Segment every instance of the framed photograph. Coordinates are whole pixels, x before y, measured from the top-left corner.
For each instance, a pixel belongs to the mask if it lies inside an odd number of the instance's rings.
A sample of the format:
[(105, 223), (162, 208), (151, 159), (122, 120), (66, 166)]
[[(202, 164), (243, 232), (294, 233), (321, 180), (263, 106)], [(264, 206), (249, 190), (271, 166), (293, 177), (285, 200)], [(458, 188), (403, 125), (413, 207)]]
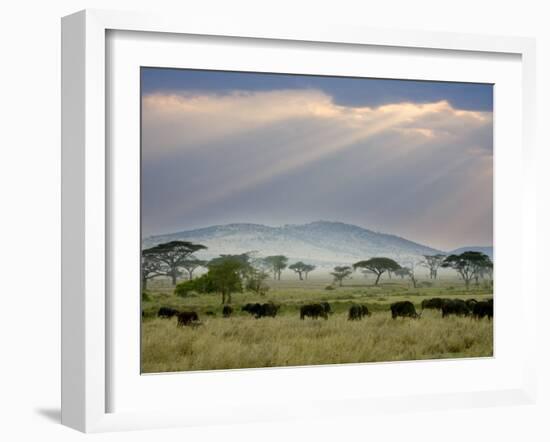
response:
[(527, 258), (535, 249), (535, 184), (529, 169), (534, 160), (534, 42), (530, 39), (363, 29), (239, 25), (218, 25), (136, 14), (86, 10), (62, 19), (63, 50), (62, 422), (85, 432), (367, 414), (375, 410), (441, 409), (532, 402), (535, 394), (533, 309), (536, 293)]

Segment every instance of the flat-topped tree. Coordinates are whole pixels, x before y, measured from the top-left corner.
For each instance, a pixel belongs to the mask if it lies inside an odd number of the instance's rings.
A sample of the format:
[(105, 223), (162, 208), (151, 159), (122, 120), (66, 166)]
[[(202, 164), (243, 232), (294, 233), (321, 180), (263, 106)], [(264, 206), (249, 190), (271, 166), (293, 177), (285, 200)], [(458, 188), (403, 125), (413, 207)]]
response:
[(316, 269), (316, 266), (314, 265), (306, 264), (305, 271), (304, 269), (304, 274), (306, 281), (308, 278), (308, 274)]
[(446, 257), (441, 266), (444, 268), (451, 268), (457, 271), (457, 272), (464, 281), (467, 289), (469, 288), (471, 280), (478, 276), (480, 271), (483, 269), (487, 269), (492, 268), (492, 261), (488, 256), (480, 252), (472, 251), (467, 251), (458, 255), (453, 254)]
[(484, 261), (481, 265), (476, 273), (476, 274), (475, 278), (477, 283), (479, 278), (480, 278), (484, 279), (487, 275), (490, 279), (492, 279), (493, 271), (493, 263), (489, 257), (488, 256), (488, 260)]
[(281, 272), (287, 267), (288, 263), (288, 258), (283, 255), (275, 255), (269, 256), (264, 258), (264, 261), (269, 268), (270, 268), (273, 273), (273, 279), (281, 280)]
[(334, 278), (335, 282), (338, 282), (340, 287), (344, 286), (343, 285), (343, 280), (347, 278), (349, 278), (352, 273), (353, 272), (351, 267), (349, 266), (336, 266), (331, 274)]
[(228, 261), (235, 262), (239, 264), (239, 268), (238, 272), (241, 279), (246, 279), (249, 275), (254, 269), (251, 263), (250, 257), (248, 253), (244, 253), (240, 254), (233, 255), (229, 254), (223, 254), (218, 257), (211, 260), (207, 264), (209, 268), (214, 265), (216, 265)]
[(141, 261), (141, 268), (142, 290), (146, 290), (148, 280), (159, 276), (163, 276), (167, 275), (167, 270), (165, 266), (161, 262), (156, 260), (149, 256), (143, 255)]
[(171, 242), (160, 244), (145, 250), (143, 250), (142, 255), (163, 264), (167, 269), (166, 274), (171, 277), (173, 286), (177, 284), (177, 277), (179, 273), (178, 268), (183, 266), (184, 263), (189, 256), (196, 252), (207, 248), (206, 246), (186, 241), (171, 241)]
[(437, 254), (433, 255), (424, 255), (424, 260), (420, 264), (425, 267), (429, 268), (430, 279), (437, 279), (437, 272), (439, 268), (443, 263), (445, 259), (446, 255), (442, 254)]
[(407, 267), (401, 267), (401, 268), (394, 271), (395, 275), (400, 277), (402, 279), (407, 276), (410, 276), (411, 273), (411, 269)]
[(310, 266), (300, 261), (289, 266), (288, 268), (292, 270), (296, 273), (298, 274), (300, 280), (304, 280), (302, 275), (308, 270)]
[(394, 272), (402, 267), (399, 264), (393, 260), (389, 258), (383, 257), (375, 257), (367, 260), (360, 261), (352, 265), (355, 271), (357, 268), (366, 269), (370, 271), (376, 275), (375, 285), (378, 285), (380, 278), (383, 273), (391, 271)]
[(181, 266), (188, 274), (189, 278), (189, 280), (193, 280), (193, 273), (197, 268), (206, 266), (208, 262), (204, 260), (200, 260), (192, 256), (191, 255), (188, 259), (184, 260)]

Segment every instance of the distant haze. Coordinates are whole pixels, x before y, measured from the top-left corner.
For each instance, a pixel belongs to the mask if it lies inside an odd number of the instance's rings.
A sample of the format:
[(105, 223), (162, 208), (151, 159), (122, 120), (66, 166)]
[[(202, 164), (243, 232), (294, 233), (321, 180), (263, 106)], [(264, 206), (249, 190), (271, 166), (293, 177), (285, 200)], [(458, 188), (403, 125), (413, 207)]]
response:
[(423, 255), (440, 253), (442, 252), (400, 237), (372, 231), (355, 226), (338, 222), (318, 221), (311, 223), (298, 225), (270, 226), (255, 224), (237, 224), (221, 225), (163, 235), (149, 237), (143, 240), (143, 247), (147, 248), (158, 244), (176, 240), (189, 241), (204, 245), (208, 248), (196, 253), (197, 257), (208, 260), (223, 254), (253, 253), (259, 257), (273, 255), (285, 255), (292, 261), (302, 261), (322, 267), (332, 267), (336, 265), (349, 265), (360, 260), (380, 256), (389, 257), (406, 266), (413, 266), (421, 260)]
[(281, 226), (287, 224), (306, 224), (318, 220), (333, 220), (400, 236), (438, 250), (449, 250), (470, 245), (491, 246), (493, 239), (493, 141), (492, 86), (476, 84), (235, 73), (142, 68), (142, 236), (183, 231), (209, 226), (242, 223)]

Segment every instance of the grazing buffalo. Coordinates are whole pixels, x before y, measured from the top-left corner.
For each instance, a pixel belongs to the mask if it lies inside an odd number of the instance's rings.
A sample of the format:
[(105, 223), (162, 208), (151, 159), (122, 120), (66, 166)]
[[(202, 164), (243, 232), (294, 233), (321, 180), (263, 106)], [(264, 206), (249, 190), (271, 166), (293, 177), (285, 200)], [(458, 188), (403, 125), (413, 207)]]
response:
[(328, 319), (328, 315), (323, 305), (319, 304), (309, 304), (303, 305), (300, 309), (300, 319), (304, 319), (307, 315), (313, 319), (317, 319), (322, 316), (325, 320)]
[(422, 301), (421, 306), (422, 309), (435, 309), (440, 310), (442, 307), (442, 305), (445, 300), (441, 298), (432, 298), (430, 299), (426, 299)]
[(472, 298), (465, 301), (471, 311), (473, 311), (474, 306), (479, 302), (476, 299)]
[(331, 314), (333, 313), (330, 305), (328, 302), (321, 302), (320, 304), (322, 305), (325, 310), (325, 311), (327, 314)]
[(261, 305), (260, 311), (256, 313), (256, 318), (265, 317), (275, 317), (277, 314), (280, 307), (279, 305), (275, 305), (274, 303), (266, 303)]
[(392, 319), (396, 319), (399, 316), (403, 317), (420, 318), (422, 314), (417, 314), (413, 303), (409, 301), (401, 301), (399, 302), (393, 303), (390, 307), (392, 315)]
[(369, 311), (367, 306), (365, 305), (361, 305), (361, 309), (363, 317), (364, 316), (371, 316), (371, 312)]
[(493, 304), (492, 299), (489, 301), (485, 301), (477, 302), (474, 306), (472, 311), (473, 315), (476, 319), (481, 319), (486, 316), (489, 320), (493, 318)]
[(231, 306), (225, 305), (222, 310), (222, 314), (224, 318), (227, 318), (231, 316), (233, 312), (233, 308)]
[(464, 300), (455, 299), (453, 300), (447, 300), (443, 303), (441, 311), (442, 311), (442, 318), (453, 314), (457, 316), (470, 316), (471, 311), (468, 305)]
[(257, 313), (261, 308), (261, 304), (257, 303), (248, 303), (241, 308), (241, 310), (247, 312), (252, 315), (256, 315)]
[(211, 311), (206, 311), (205, 314), (209, 316), (215, 316), (216, 314), (215, 312)]
[(259, 303), (251, 304), (247, 304), (240, 309), (249, 313), (255, 316), (256, 319), (263, 317), (275, 317), (279, 309), (279, 306), (274, 304), (270, 302), (270, 303), (261, 304)]
[(158, 312), (158, 314), (157, 314), (159, 318), (165, 318), (169, 319), (178, 314), (178, 310), (168, 307), (161, 307)]
[(357, 304), (354, 304), (350, 306), (348, 316), (348, 320), (360, 320), (362, 317), (362, 311), (361, 306)]
[(177, 326), (178, 324), (178, 327), (191, 325), (192, 326), (197, 324), (199, 320), (198, 314), (196, 312), (192, 311), (188, 311), (184, 312), (181, 312), (177, 314), (178, 321)]
[(365, 316), (370, 316), (370, 313), (367, 306), (364, 305), (354, 304), (350, 306), (350, 307), (348, 315), (348, 320), (360, 320)]

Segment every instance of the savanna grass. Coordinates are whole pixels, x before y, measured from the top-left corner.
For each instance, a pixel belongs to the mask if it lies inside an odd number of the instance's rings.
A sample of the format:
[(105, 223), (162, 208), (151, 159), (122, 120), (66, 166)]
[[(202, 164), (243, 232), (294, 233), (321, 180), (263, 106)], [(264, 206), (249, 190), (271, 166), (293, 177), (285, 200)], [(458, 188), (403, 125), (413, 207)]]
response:
[(237, 316), (232, 318), (202, 317), (203, 325), (196, 328), (185, 327), (177, 328), (175, 320), (152, 319), (144, 321), (142, 329), (142, 371), (146, 373), (179, 371), (332, 364), (492, 356), (493, 350), (493, 332), (492, 321), (453, 317), (443, 319), (438, 312), (425, 311), (422, 318), (417, 320), (399, 318), (393, 321), (388, 312), (378, 312), (361, 321), (348, 321), (344, 313), (331, 315), (328, 320), (300, 320), (297, 315), (286, 315), (274, 318), (255, 319), (247, 316)]

